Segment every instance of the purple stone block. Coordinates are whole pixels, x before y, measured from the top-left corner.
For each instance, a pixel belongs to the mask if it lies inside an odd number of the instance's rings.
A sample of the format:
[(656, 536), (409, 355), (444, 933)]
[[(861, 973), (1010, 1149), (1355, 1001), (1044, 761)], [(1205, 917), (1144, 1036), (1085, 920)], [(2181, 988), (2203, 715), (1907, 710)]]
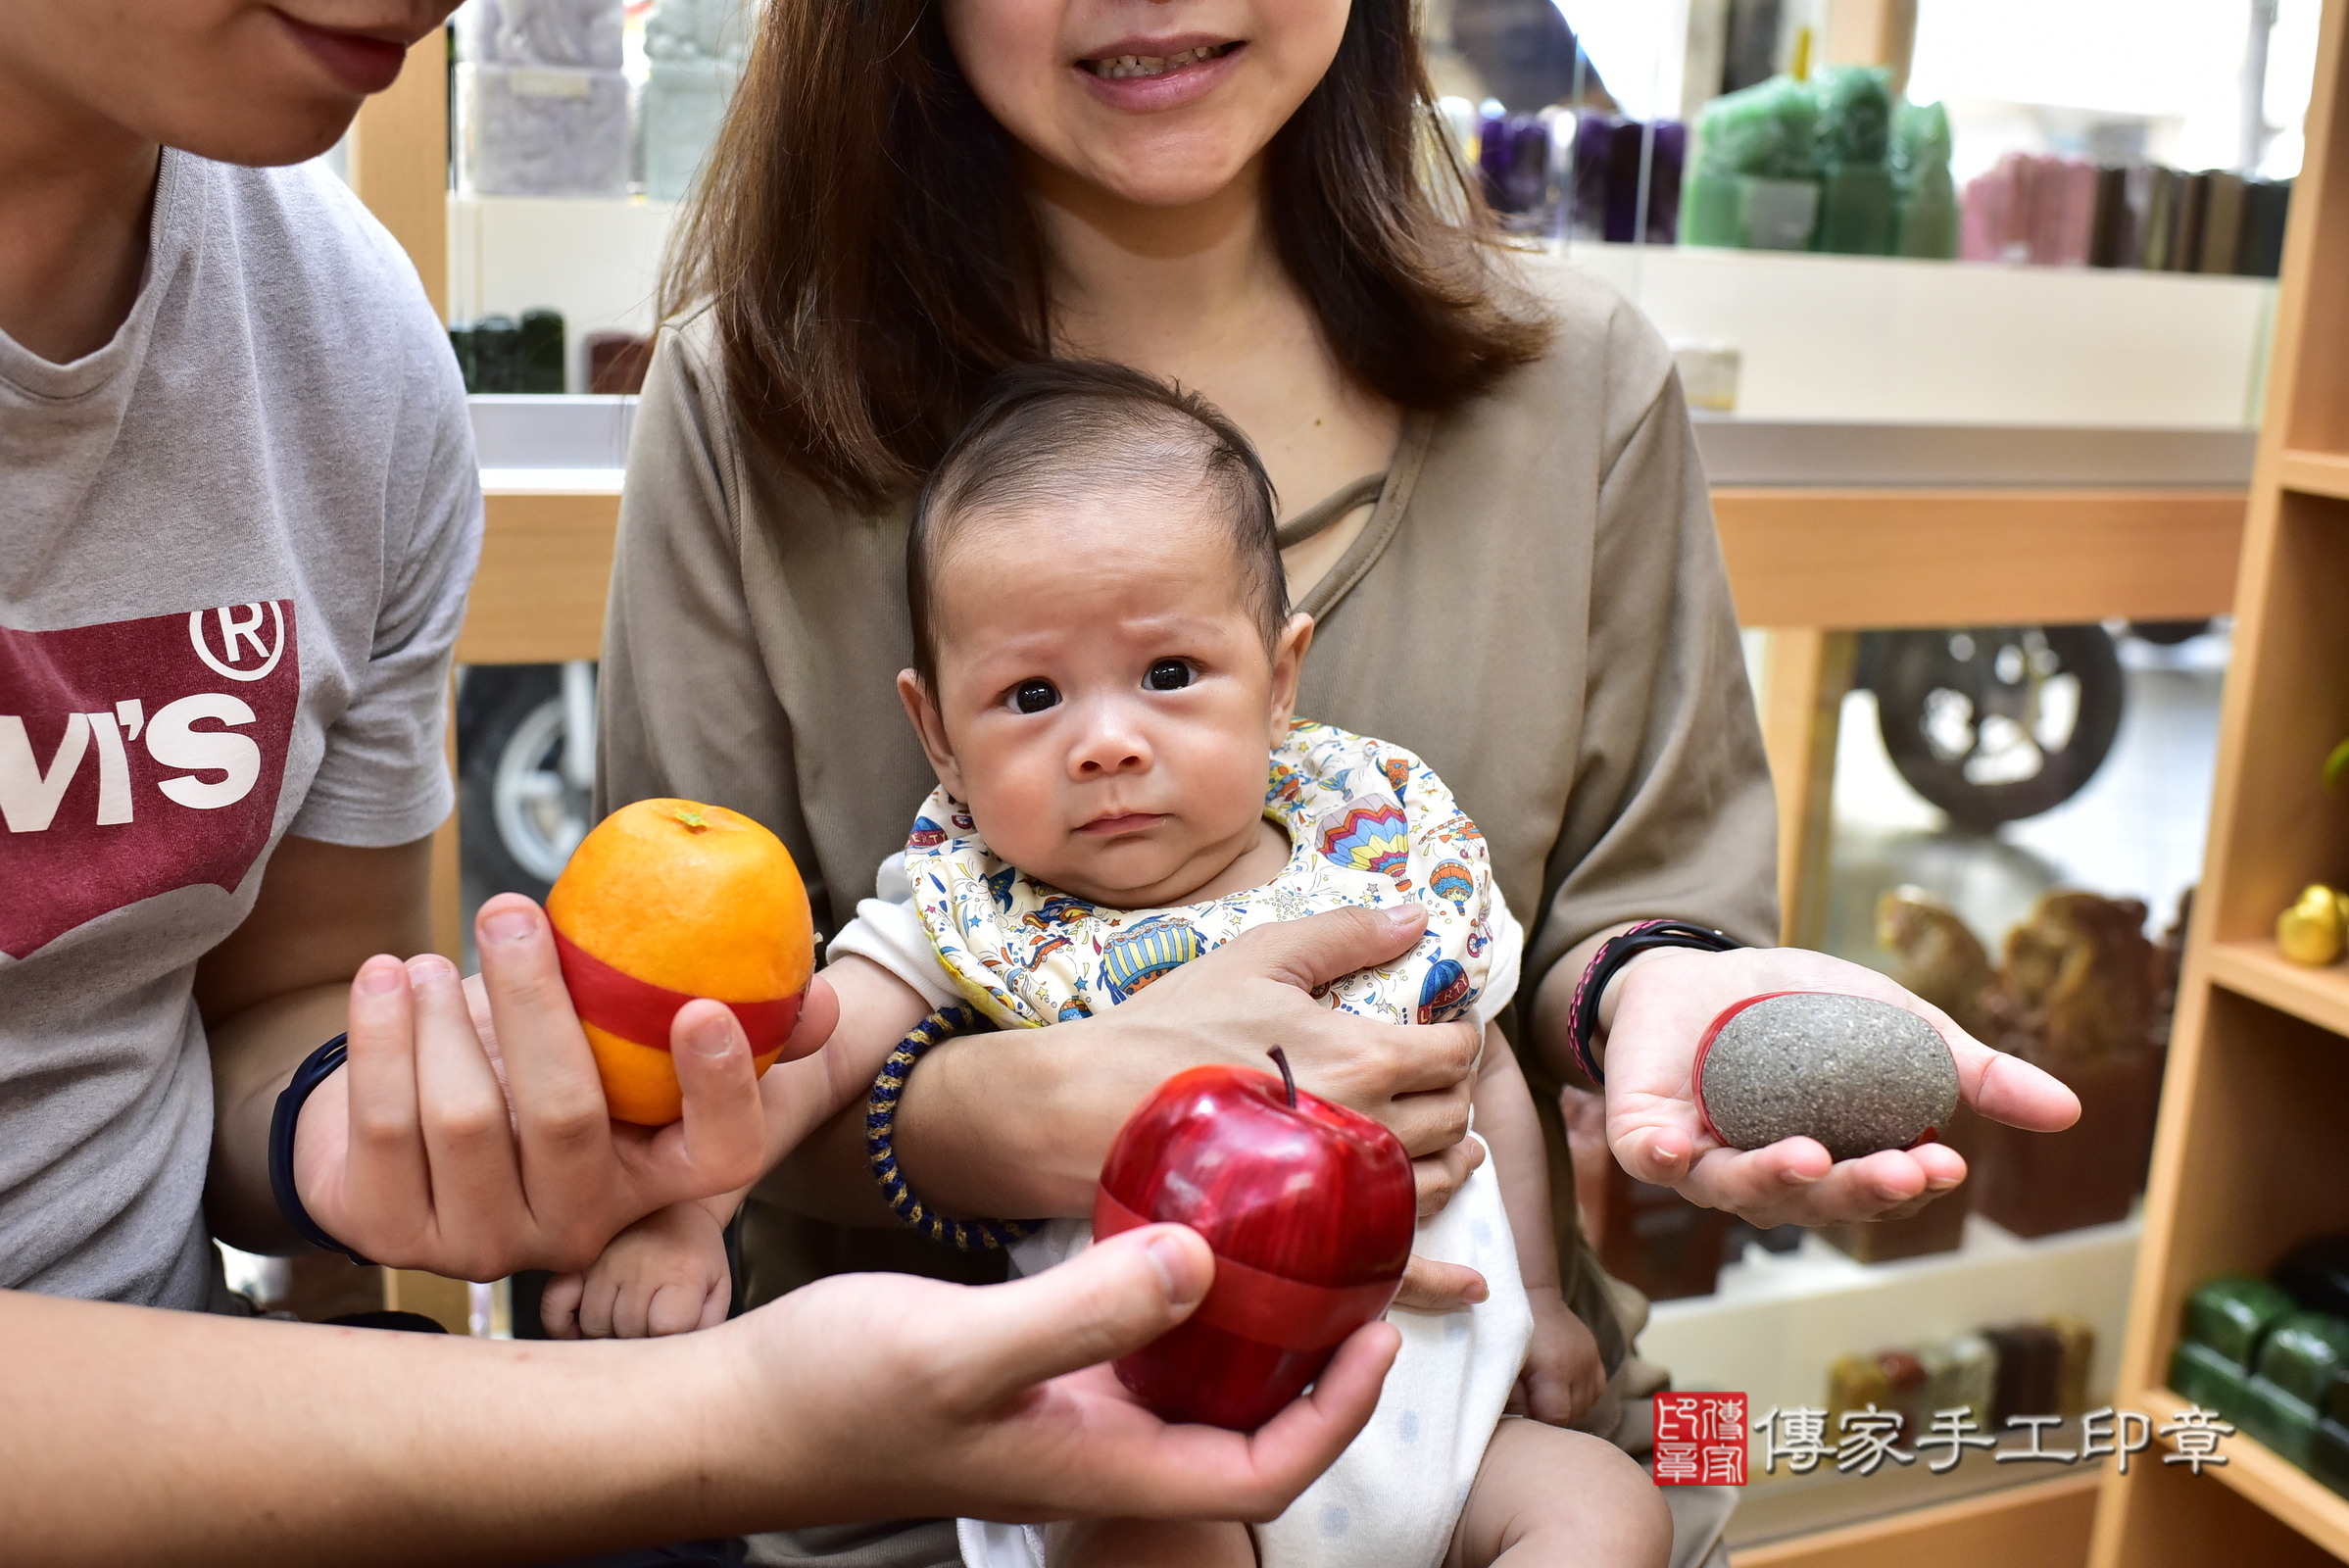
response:
[(1510, 212), (1521, 214), (1537, 212), (1544, 206), (1548, 193), (1549, 135), (1541, 120), (1528, 115), (1512, 117), (1509, 130), (1510, 158), (1506, 180)]
[(1649, 244), (1676, 244), (1681, 203), (1681, 186), (1686, 161), (1688, 134), (1686, 125), (1678, 121), (1660, 120), (1655, 122), (1649, 173), (1645, 238)]
[(1640, 168), (1644, 126), (1636, 121), (1618, 120), (1612, 124), (1608, 152), (1608, 186), (1605, 222), (1605, 239), (1614, 243), (1631, 243), (1639, 233), (1638, 206), (1640, 182)]
[(1513, 148), (1507, 132), (1507, 116), (1503, 113), (1489, 109), (1479, 113), (1478, 165), (1485, 196), (1495, 211), (1505, 211), (1504, 181)]
[(1478, 163), (1488, 203), (1498, 213), (1510, 216), (1539, 212), (1546, 200), (1549, 148), (1547, 131), (1536, 117), (1525, 115), (1496, 116), (1489, 114), (1481, 117)]
[(1578, 237), (1605, 237), (1614, 117), (1586, 110), (1576, 115), (1571, 202), (1571, 228)]

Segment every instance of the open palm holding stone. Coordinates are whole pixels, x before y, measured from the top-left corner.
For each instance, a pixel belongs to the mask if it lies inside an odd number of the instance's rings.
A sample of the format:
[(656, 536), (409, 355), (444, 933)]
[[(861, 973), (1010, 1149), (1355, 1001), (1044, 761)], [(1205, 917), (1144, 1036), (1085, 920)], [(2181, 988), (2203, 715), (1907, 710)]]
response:
[[(2057, 1131), (2079, 1118), (2079, 1100), (2059, 1080), (2015, 1056), (1993, 1051), (1888, 978), (1845, 960), (1798, 949), (1747, 949), (1720, 954), (1669, 948), (1645, 956), (1624, 969), (1605, 1054), (1608, 1144), (1626, 1172), (1762, 1226), (1901, 1217), (1964, 1181), (1964, 1156), (1938, 1142), (1894, 1146), (1945, 1121), (1948, 1091), (1984, 1116), (2032, 1131)], [(1699, 1102), (1700, 1054), (1726, 1011), (1764, 997), (1721, 1025), (1735, 1057), (1714, 1066), (1707, 1102)], [(1921, 1034), (1861, 1001), (1900, 1010), (1929, 1025), (1947, 1049), (1943, 1063)], [(1781, 997), (1786, 993), (1835, 993), (1854, 1002)], [(1811, 1133), (1763, 1139), (1807, 1124)]]

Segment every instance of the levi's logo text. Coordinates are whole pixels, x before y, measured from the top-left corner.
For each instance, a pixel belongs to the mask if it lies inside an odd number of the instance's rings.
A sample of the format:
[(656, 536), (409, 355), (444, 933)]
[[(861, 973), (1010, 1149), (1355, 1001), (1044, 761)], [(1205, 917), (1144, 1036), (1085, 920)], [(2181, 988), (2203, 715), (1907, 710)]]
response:
[(218, 607), (40, 633), (0, 628), (0, 950), (19, 959), (101, 913), (173, 889), (207, 883), (233, 891), (269, 841), (301, 690), (295, 605), (279, 600)]

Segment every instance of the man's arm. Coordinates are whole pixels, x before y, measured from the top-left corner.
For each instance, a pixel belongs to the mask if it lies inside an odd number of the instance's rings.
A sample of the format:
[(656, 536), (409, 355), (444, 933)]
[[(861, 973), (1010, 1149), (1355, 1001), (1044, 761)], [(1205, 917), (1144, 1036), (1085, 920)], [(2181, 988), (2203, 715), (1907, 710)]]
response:
[(577, 1346), (466, 1340), (232, 1319), (0, 1293), (0, 1536), (14, 1558), (58, 1565), (281, 1560), (387, 1563), (544, 1560), (669, 1541), (855, 1519), (970, 1513), (1009, 1520), (1103, 1516), (1270, 1519), (1327, 1465), (1367, 1420), (1398, 1339), (1387, 1324), (1368, 1325), (1347, 1342), (1312, 1393), (1253, 1436), (1163, 1424), (1133, 1400), (1101, 1362), (1147, 1343), (1187, 1317), (1211, 1281), (1212, 1256), (1195, 1232), (1163, 1225), (1119, 1235), (1041, 1277), (979, 1290), (883, 1274), (828, 1279), (710, 1332), (663, 1340)]
[(199, 962), (194, 993), (207, 1029), (214, 1076), (215, 1125), (206, 1208), (214, 1232), (234, 1247), (261, 1252), (289, 1252), (301, 1244), (276, 1210), (267, 1172), (268, 1136), (274, 1100), (308, 1053), (345, 1029), (351, 977), (377, 953), (415, 954), (429, 948), (430, 838), (389, 848), (355, 848), (287, 836), (269, 858), (253, 910), (233, 934)]

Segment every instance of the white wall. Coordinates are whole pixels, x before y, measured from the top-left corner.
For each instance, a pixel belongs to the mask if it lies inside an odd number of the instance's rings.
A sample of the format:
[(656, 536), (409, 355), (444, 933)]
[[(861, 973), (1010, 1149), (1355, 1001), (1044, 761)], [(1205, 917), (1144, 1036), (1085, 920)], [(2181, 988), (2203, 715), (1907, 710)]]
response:
[(1668, 338), (1726, 343), (1743, 356), (1737, 414), (1753, 417), (1873, 421), (2119, 426), (2235, 426), (2254, 422), (2274, 282), (2232, 277), (1680, 248), (1577, 245), (1570, 260), (1614, 284), (1642, 308)]

